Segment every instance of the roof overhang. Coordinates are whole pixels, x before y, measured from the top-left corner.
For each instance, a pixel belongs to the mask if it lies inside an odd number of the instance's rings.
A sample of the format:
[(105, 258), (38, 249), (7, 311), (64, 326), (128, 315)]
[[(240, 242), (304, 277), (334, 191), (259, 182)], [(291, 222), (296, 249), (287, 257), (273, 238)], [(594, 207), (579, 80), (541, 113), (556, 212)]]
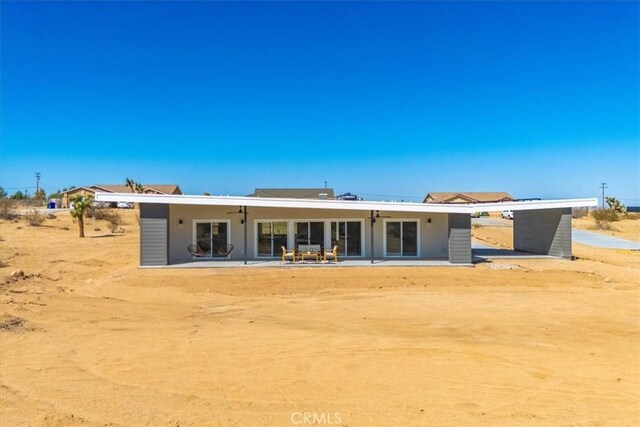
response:
[(187, 195), (147, 194), (117, 193), (98, 193), (94, 196), (96, 201), (109, 202), (124, 202), (158, 204), (213, 206), (240, 206), (270, 208), (321, 209), (398, 212), (431, 213), (458, 213), (471, 214), (475, 212), (497, 212), (507, 210), (531, 210), (598, 206), (597, 198), (522, 201), (491, 203), (459, 204), (414, 203), (405, 202), (357, 201), (310, 199), (298, 199), (264, 198), (235, 196), (209, 196)]

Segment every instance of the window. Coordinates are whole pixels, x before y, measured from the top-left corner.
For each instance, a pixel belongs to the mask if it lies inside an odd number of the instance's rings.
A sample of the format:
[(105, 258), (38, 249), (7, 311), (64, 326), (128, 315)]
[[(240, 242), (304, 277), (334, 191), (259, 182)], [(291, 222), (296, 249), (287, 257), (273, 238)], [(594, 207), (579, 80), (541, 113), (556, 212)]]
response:
[(418, 221), (404, 221), (390, 220), (385, 222), (385, 256), (395, 257), (414, 256), (418, 255)]
[(337, 245), (338, 247), (339, 254), (343, 256), (362, 256), (362, 223), (359, 221), (333, 221), (331, 224), (331, 247)]

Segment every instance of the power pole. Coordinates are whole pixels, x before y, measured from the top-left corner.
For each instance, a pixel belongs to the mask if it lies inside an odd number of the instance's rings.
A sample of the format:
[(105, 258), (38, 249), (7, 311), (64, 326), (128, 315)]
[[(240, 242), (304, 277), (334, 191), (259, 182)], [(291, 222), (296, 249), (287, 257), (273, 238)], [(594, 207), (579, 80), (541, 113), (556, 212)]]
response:
[(40, 171), (35, 173), (36, 179), (36, 196), (39, 192), (39, 186), (41, 175)]
[(602, 194), (602, 209), (606, 208), (605, 207), (605, 189), (608, 188), (607, 183), (603, 182), (602, 181), (600, 188), (601, 186)]

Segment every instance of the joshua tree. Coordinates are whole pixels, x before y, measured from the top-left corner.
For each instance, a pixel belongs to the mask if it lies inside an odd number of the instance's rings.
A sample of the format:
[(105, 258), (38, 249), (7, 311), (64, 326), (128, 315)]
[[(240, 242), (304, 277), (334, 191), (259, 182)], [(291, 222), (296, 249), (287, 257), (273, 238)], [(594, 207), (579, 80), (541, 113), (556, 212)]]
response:
[(144, 188), (142, 184), (138, 183), (133, 180), (129, 178), (126, 178), (125, 183), (126, 186), (134, 193), (142, 193), (144, 192)]
[(619, 200), (614, 197), (606, 197), (606, 202), (610, 210), (611, 210), (616, 213), (622, 214), (626, 213), (626, 209), (625, 205), (620, 202)]
[(73, 206), (70, 212), (71, 216), (78, 220), (79, 230), (79, 237), (84, 238), (84, 215), (85, 211), (90, 207), (93, 201), (93, 196), (87, 196), (77, 195), (70, 198), (70, 202)]
[(46, 198), (46, 192), (44, 188), (40, 188), (35, 192), (34, 197), (34, 199), (39, 200), (45, 200)]

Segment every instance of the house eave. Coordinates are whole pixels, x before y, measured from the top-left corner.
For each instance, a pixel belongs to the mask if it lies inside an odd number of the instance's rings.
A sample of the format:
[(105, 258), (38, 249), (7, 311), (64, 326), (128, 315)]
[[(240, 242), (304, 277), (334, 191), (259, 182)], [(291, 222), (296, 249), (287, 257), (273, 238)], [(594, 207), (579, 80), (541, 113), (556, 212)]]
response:
[(544, 209), (587, 207), (598, 206), (597, 198), (521, 201), (513, 202), (449, 204), (369, 201), (346, 201), (342, 200), (263, 198), (240, 196), (215, 196), (123, 193), (106, 193), (96, 192), (95, 201), (108, 202), (122, 202), (185, 205), (212, 206), (240, 206), (270, 208), (321, 209), (368, 211), (430, 213), (454, 213), (471, 214), (478, 211), (491, 212)]

